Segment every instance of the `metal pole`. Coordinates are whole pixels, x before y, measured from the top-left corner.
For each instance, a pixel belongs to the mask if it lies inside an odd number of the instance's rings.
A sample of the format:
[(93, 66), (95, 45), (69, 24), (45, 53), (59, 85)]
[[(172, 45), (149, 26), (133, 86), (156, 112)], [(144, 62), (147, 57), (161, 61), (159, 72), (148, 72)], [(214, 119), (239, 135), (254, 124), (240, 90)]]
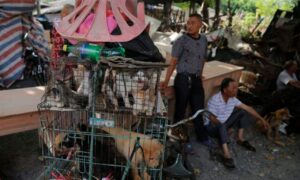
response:
[[(94, 139), (95, 127), (94, 122), (92, 122), (91, 125), (92, 129), (91, 130), (90, 149), (89, 160), (89, 180), (92, 180), (93, 174), (93, 157)], [(93, 88), (92, 91), (92, 115), (93, 119), (92, 121), (94, 121), (95, 117), (95, 103), (96, 85), (98, 73), (98, 68), (94, 68), (93, 71), (94, 75), (93, 73), (92, 81), (93, 83), (91, 88)]]
[(40, 16), (41, 14), (40, 4), (40, 0), (37, 0), (37, 15)]

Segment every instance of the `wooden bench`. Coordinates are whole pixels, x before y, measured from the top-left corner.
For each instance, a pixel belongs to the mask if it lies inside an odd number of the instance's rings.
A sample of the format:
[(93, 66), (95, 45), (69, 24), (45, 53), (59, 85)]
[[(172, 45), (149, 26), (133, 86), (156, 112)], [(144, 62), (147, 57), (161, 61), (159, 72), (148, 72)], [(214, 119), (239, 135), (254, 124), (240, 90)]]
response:
[(37, 105), (41, 102), (41, 98), (44, 93), (45, 88), (40, 86), (40, 87), (23, 88), (10, 90), (4, 90), (0, 91), (0, 136), (36, 129), (39, 127), (39, 115), (37, 111)]

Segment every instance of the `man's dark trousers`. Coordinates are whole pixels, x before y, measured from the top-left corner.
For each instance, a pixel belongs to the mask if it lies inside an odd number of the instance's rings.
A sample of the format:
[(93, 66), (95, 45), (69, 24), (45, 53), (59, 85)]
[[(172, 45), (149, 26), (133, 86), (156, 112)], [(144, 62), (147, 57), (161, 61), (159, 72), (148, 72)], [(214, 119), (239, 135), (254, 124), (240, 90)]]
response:
[[(190, 103), (192, 114), (193, 114), (199, 110), (204, 108), (204, 91), (201, 78), (199, 75), (194, 74), (182, 73), (178, 73), (175, 78), (174, 85), (176, 99), (175, 110), (174, 119), (174, 123), (175, 123), (185, 118), (185, 114), (188, 103)], [(206, 129), (204, 128), (203, 119), (201, 115), (198, 116), (198, 117), (194, 119), (195, 129), (198, 140), (202, 142), (208, 140), (208, 136), (206, 132)]]

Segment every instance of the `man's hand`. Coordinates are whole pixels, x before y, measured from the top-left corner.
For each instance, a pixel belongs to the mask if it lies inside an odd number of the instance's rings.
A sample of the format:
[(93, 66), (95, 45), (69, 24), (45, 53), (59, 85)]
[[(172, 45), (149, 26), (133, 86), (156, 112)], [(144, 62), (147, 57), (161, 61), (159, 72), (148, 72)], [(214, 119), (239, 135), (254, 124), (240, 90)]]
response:
[(167, 88), (168, 84), (166, 81), (162, 81), (164, 82), (160, 82), (160, 90), (163, 91)]
[(212, 115), (211, 114), (209, 118), (213, 125), (217, 125), (221, 122), (218, 120), (217, 120), (216, 116)]
[(288, 82), (290, 83), (288, 84), (292, 85), (292, 86), (297, 88), (300, 89), (300, 81), (296, 80), (292, 80)]
[(260, 119), (265, 130), (268, 130), (270, 127), (269, 123), (263, 118), (261, 119)]

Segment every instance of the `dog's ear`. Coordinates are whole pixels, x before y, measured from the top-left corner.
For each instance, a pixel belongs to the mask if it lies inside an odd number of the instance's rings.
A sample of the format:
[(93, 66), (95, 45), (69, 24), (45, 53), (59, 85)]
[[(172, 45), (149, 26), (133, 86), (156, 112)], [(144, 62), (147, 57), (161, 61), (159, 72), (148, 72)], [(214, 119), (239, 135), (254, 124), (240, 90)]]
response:
[(285, 116), (289, 115), (289, 110), (285, 108), (284, 108), (280, 110), (279, 113), (281, 116)]

